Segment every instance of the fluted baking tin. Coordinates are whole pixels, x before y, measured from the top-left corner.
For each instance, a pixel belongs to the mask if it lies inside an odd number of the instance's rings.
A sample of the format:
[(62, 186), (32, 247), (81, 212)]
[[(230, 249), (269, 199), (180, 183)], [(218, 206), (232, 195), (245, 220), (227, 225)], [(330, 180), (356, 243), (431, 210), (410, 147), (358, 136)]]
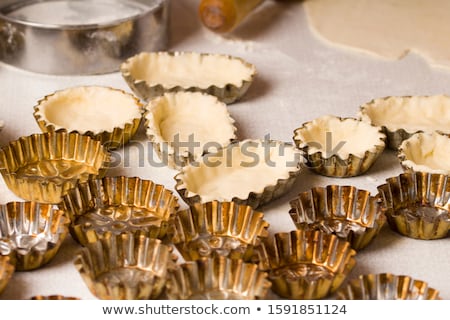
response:
[(378, 197), (371, 196), (369, 191), (350, 186), (329, 185), (325, 187), (317, 187), (305, 192), (300, 193), (297, 198), (293, 199), (290, 203), (291, 209), (289, 213), (294, 223), (298, 229), (313, 230), (320, 230), (330, 234), (334, 234), (350, 242), (353, 249), (358, 250), (365, 248), (378, 234), (387, 220), (379, 204)]
[(402, 275), (395, 275), (388, 273), (384, 273), (382, 274), (376, 274), (360, 275), (358, 278), (350, 280), (347, 285), (338, 290), (336, 293), (337, 298), (343, 300), (433, 300), (440, 299), (438, 290), (429, 287), (427, 283), (423, 281), (414, 279), (408, 276)]
[(55, 256), (63, 242), (68, 232), (68, 220), (65, 216), (63, 211), (57, 209), (52, 205), (33, 202), (11, 202), (4, 205), (0, 205), (0, 255), (8, 255), (18, 271), (37, 269), (50, 261)]
[(81, 0), (2, 0), (0, 7), (0, 59), (7, 63), (20, 68), (40, 73), (66, 75), (71, 74), (98, 74), (116, 71), (124, 60), (142, 51), (157, 50), (164, 50), (167, 46), (169, 14), (169, 0), (103, 0), (99, 1)]
[(196, 204), (190, 207), (190, 209), (179, 211), (171, 224), (169, 234), (170, 241), (174, 244), (183, 256), (185, 260), (195, 260), (200, 258), (218, 255), (241, 259), (245, 261), (251, 261), (256, 254), (255, 250), (260, 244), (262, 239), (267, 238), (269, 223), (264, 220), (264, 214), (254, 210), (249, 206), (240, 204), (233, 202), (223, 202), (213, 201), (203, 204)]
[(152, 238), (163, 238), (168, 230), (168, 221), (177, 210), (179, 206), (177, 197), (162, 185), (136, 177), (116, 176), (118, 177), (106, 177), (102, 179), (95, 179), (79, 184), (65, 195), (60, 206), (66, 211), (72, 222), (70, 229), (73, 239), (84, 245), (90, 241), (94, 241), (108, 231), (114, 234), (119, 234), (124, 232), (144, 234)]

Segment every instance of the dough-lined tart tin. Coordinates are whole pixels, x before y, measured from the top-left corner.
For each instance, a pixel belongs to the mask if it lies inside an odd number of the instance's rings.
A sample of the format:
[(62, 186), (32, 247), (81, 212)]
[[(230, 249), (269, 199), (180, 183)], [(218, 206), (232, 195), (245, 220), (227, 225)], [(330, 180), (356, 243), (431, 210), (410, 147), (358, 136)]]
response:
[(324, 298), (337, 290), (345, 280), (357, 262), (354, 258), (356, 252), (351, 248), (350, 243), (333, 235), (319, 231), (295, 230), (296, 231), (277, 233), (265, 243), (266, 255), (266, 266), (268, 266), (269, 279), (272, 283), (272, 291), (284, 298), (291, 299), (319, 299)]
[(141, 235), (126, 233), (115, 235), (107, 233), (102, 238), (87, 244), (77, 255), (74, 264), (93, 295), (104, 300), (129, 300), (156, 299), (161, 295), (167, 280), (167, 270), (174, 262), (171, 248), (163, 244), (160, 240)]
[(427, 283), (421, 280), (416, 280), (408, 276), (402, 275), (395, 275), (388, 273), (384, 273), (380, 274), (376, 274), (360, 275), (358, 278), (350, 280), (348, 284), (343, 287), (336, 292), (336, 297), (341, 300), (440, 300), (439, 291), (429, 287)]
[(379, 204), (378, 197), (370, 195), (369, 191), (350, 186), (329, 185), (325, 187), (317, 187), (301, 193), (295, 199), (290, 201), (291, 208), (289, 213), (294, 223), (298, 229), (311, 230), (320, 230), (329, 234), (333, 234), (350, 242), (353, 249), (360, 250), (369, 245), (378, 234), (386, 222), (386, 218)]
[(175, 177), (176, 182), (175, 189), (188, 204), (203, 203), (216, 200), (221, 201), (231, 201), (247, 205), (256, 208), (271, 201), (287, 192), (292, 186), (301, 170), (301, 154), (293, 145), (279, 141), (269, 140), (244, 140), (231, 143), (225, 148), (219, 150), (215, 153), (206, 154), (195, 162), (183, 167)]
[(406, 171), (416, 171), (445, 174), (450, 175), (450, 162), (447, 151), (450, 147), (450, 137), (436, 132), (431, 133), (418, 133), (414, 134), (409, 138), (403, 141), (398, 150), (398, 157), (402, 167)]
[(437, 131), (444, 133), (449, 134), (450, 116), (450, 97), (445, 95), (435, 95), (433, 96), (390, 96), (376, 99), (364, 104), (360, 107), (359, 116), (362, 120), (382, 127), (387, 137), (387, 146), (393, 150), (397, 150), (403, 141), (409, 138), (415, 133), (420, 132), (430, 133)]
[(33, 270), (41, 267), (51, 261), (57, 253), (67, 234), (69, 221), (65, 216), (64, 211), (58, 209), (54, 206), (50, 204), (41, 204), (34, 202), (11, 202), (4, 205), (0, 205), (0, 254), (9, 256), (12, 262), (15, 266), (16, 270), (21, 271)]
[(150, 100), (167, 92), (190, 91), (207, 93), (215, 96), (220, 100), (227, 104), (235, 102), (247, 92), (256, 74), (256, 67), (240, 58), (228, 55), (191, 52), (163, 52), (143, 52), (128, 59), (121, 65), (121, 72), (123, 77), (135, 94), (143, 100)]
[(448, 175), (422, 172), (407, 172), (395, 177), (391, 177), (387, 179), (385, 184), (378, 186), (379, 195), (382, 208), (386, 215), (391, 228), (399, 233), (408, 237), (427, 240), (444, 238), (447, 237), (450, 227), (450, 185)]
[(93, 86), (81, 86), (69, 88), (55, 92), (46, 96), (38, 102), (34, 109), (34, 116), (39, 126), (43, 132), (53, 131), (57, 130), (64, 129), (70, 132), (75, 131), (101, 141), (108, 149), (115, 149), (125, 144), (134, 136), (138, 129), (144, 112), (144, 107), (138, 99), (125, 91), (109, 87)]
[(175, 215), (169, 234), (170, 242), (174, 244), (185, 260), (195, 260), (204, 257), (209, 257), (218, 255), (247, 261), (251, 261), (257, 257), (257, 250), (262, 240), (268, 236), (268, 231), (269, 223), (264, 220), (264, 213), (253, 210), (250, 206), (240, 204), (233, 202), (223, 202), (213, 201), (203, 204), (199, 203), (191, 206), (189, 209), (180, 211)]
[(153, 145), (154, 149), (162, 161), (172, 168), (178, 169), (200, 157), (211, 150), (215, 151), (219, 148), (225, 147), (236, 139), (236, 129), (234, 121), (229, 113), (226, 105), (214, 96), (197, 92), (175, 92), (173, 93), (166, 93), (162, 96), (152, 99), (146, 107), (147, 112), (145, 118), (147, 136)]
[(189, 261), (180, 265), (169, 271), (169, 275), (166, 290), (166, 294), (170, 300), (247, 300), (264, 299), (269, 292), (271, 285), (267, 272), (258, 269), (257, 264), (247, 263), (240, 259), (232, 259), (221, 256), (202, 258), (195, 261)]
[(100, 142), (75, 132), (57, 131), (23, 137), (0, 149), (0, 171), (9, 189), (22, 199), (45, 203), (59, 203), (63, 195), (78, 182), (82, 182), (94, 178), (104, 176), (110, 161), (110, 155)]
[(373, 165), (385, 148), (385, 141), (386, 137), (381, 128), (353, 118), (342, 118), (330, 115), (326, 115), (305, 123), (294, 131), (294, 141), (296, 145), (303, 153), (306, 160), (306, 166), (315, 172), (330, 177), (352, 177), (360, 175), (366, 172)]
[(66, 211), (72, 222), (70, 228), (71, 233), (74, 239), (83, 245), (90, 241), (94, 241), (107, 232), (118, 234), (126, 232), (144, 234), (152, 238), (163, 238), (167, 232), (170, 218), (175, 214), (179, 207), (178, 200), (174, 193), (163, 186), (152, 181), (133, 177), (117, 176), (91, 180), (79, 184), (65, 195), (60, 206)]
[(0, 255), (0, 294), (3, 292), (12, 276), (15, 270), (15, 266), (11, 263), (10, 258), (9, 256)]

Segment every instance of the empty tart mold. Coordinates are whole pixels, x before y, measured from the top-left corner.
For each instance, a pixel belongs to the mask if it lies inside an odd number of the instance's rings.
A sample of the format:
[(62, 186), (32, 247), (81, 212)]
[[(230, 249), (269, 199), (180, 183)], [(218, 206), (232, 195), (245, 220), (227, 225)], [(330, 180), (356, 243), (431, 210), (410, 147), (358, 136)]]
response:
[(352, 118), (343, 118), (327, 115), (305, 123), (299, 128), (294, 131), (294, 140), (296, 145), (303, 153), (306, 160), (307, 167), (316, 172), (323, 175), (333, 177), (351, 177), (360, 175), (366, 172), (373, 164), (385, 148), (385, 136), (380, 127), (373, 126), (365, 122)]
[(257, 249), (260, 244), (262, 239), (268, 237), (268, 231), (269, 223), (265, 221), (263, 213), (253, 210), (250, 206), (242, 205), (232, 202), (223, 202), (213, 201), (203, 204), (198, 204), (192, 205), (189, 209), (180, 211), (175, 215), (173, 223), (171, 223), (170, 242), (174, 244), (185, 260), (194, 260), (203, 257), (218, 255), (249, 261), (257, 257)]
[(65, 195), (60, 205), (67, 213), (71, 220), (70, 230), (74, 239), (85, 246), (88, 241), (94, 241), (107, 232), (118, 234), (126, 232), (144, 234), (152, 238), (162, 238), (166, 235), (170, 218), (177, 210), (179, 206), (177, 197), (163, 186), (152, 181), (133, 177), (118, 176), (92, 180), (79, 184)]
[(213, 96), (196, 92), (177, 92), (175, 93), (166, 93), (162, 96), (151, 100), (147, 106), (146, 121), (146, 133), (160, 159), (171, 168), (180, 168), (209, 152), (210, 148), (214, 151), (231, 143), (236, 137), (236, 128), (225, 104)]
[(450, 162), (447, 151), (450, 147), (450, 137), (436, 132), (431, 133), (416, 133), (409, 138), (403, 141), (398, 150), (398, 157), (402, 166), (405, 171), (418, 171), (434, 173), (450, 174)]
[(121, 66), (121, 74), (135, 94), (145, 101), (155, 97), (160, 96), (166, 92), (189, 91), (195, 91), (207, 93), (215, 96), (225, 103), (233, 103), (244, 95), (253, 81), (256, 71), (256, 67), (240, 58), (227, 55), (190, 52), (143, 52), (126, 60)]
[(247, 263), (240, 259), (232, 259), (221, 256), (217, 256), (213, 258), (202, 258), (198, 260), (184, 263), (169, 271), (166, 293), (169, 299), (174, 300), (247, 300), (264, 299), (267, 295), (270, 289), (271, 283), (267, 278), (267, 272), (259, 270), (257, 264)]
[(447, 237), (450, 226), (450, 185), (448, 175), (420, 172), (407, 172), (395, 177), (388, 178), (385, 184), (378, 186), (380, 201), (387, 218), (388, 222), (392, 229), (403, 235), (413, 238), (422, 239), (437, 239)]
[(350, 243), (333, 235), (318, 231), (296, 230), (288, 233), (277, 233), (265, 243), (269, 279), (272, 283), (272, 290), (281, 297), (291, 299), (321, 299), (336, 291), (341, 285), (355, 265), (355, 251), (351, 248)]
[(56, 209), (53, 205), (47, 204), (41, 204), (34, 202), (11, 202), (4, 205), (0, 205), (0, 254), (9, 256), (12, 262), (15, 266), (16, 270), (21, 271), (36, 269), (48, 263), (56, 255), (68, 232), (68, 220), (65, 216), (63, 211)]
[(99, 139), (104, 145), (110, 149), (118, 148), (129, 141), (135, 134), (140, 124), (144, 108), (137, 98), (125, 91), (108, 87), (92, 86), (82, 86), (70, 88), (56, 92), (46, 96), (38, 102), (34, 109), (34, 116), (39, 126), (43, 132), (52, 131), (62, 129), (69, 131), (76, 131), (82, 134), (89, 135), (96, 139)]
[(126, 232), (120, 235), (113, 235), (109, 233), (103, 237), (86, 245), (77, 256), (74, 264), (93, 295), (103, 300), (130, 300), (153, 299), (158, 298), (164, 289), (167, 278), (167, 269), (174, 262), (170, 247), (162, 244), (160, 240), (147, 237), (143, 235), (134, 235)]
[(346, 186), (330, 185), (325, 187), (317, 187), (305, 192), (300, 193), (294, 200), (290, 201), (291, 209), (289, 213), (294, 223), (298, 229), (311, 230), (320, 230), (329, 234), (333, 234), (350, 242), (353, 249), (358, 250), (365, 248), (376, 237), (387, 220), (378, 202), (378, 197), (370, 195), (369, 191), (358, 189), (352, 186)]
[(383, 273), (381, 274), (376, 274), (362, 275), (355, 279), (350, 280), (347, 285), (338, 290), (336, 294), (337, 298), (341, 300), (438, 300), (440, 299), (438, 290), (430, 288), (426, 282), (420, 280), (416, 280), (408, 276), (402, 275), (395, 275), (388, 273)]
[(0, 171), (8, 187), (18, 196), (26, 200), (47, 203), (59, 203), (63, 195), (78, 182), (82, 182), (92, 178), (104, 176), (110, 161), (110, 155), (100, 142), (75, 132), (57, 131), (23, 137), (0, 149)]
[(431, 133), (435, 131), (439, 131), (445, 133), (449, 133), (450, 117), (450, 97), (443, 95), (437, 95), (433, 96), (393, 96), (375, 99), (361, 106), (359, 115), (362, 120), (372, 123), (373, 125), (383, 127), (387, 137), (387, 144), (389, 148), (397, 150), (401, 143), (415, 133), (420, 132)]
[(14, 272), (15, 268), (13, 264), (11, 264), (9, 256), (6, 256), (0, 255), (0, 294), (3, 292)]
[(301, 169), (300, 153), (290, 144), (277, 141), (263, 140), (244, 140), (239, 142), (235, 142), (215, 153), (206, 154), (194, 163), (186, 166), (175, 176), (176, 184), (175, 188), (182, 198), (189, 204), (200, 202), (207, 202), (215, 200), (222, 201), (232, 201), (256, 208), (280, 196), (289, 190), (293, 184)]

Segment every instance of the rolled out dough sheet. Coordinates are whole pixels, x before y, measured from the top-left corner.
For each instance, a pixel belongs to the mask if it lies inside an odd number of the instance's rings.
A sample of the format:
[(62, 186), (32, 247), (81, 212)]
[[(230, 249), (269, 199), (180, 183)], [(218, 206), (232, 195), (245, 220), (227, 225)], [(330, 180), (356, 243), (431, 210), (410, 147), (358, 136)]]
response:
[(409, 51), (413, 51), (423, 56), (432, 64), (450, 68), (450, 43), (449, 39), (450, 31), (450, 0), (306, 0), (305, 7), (309, 22), (313, 29), (326, 39), (337, 45), (342, 45), (372, 53), (390, 59), (399, 59), (406, 55)]

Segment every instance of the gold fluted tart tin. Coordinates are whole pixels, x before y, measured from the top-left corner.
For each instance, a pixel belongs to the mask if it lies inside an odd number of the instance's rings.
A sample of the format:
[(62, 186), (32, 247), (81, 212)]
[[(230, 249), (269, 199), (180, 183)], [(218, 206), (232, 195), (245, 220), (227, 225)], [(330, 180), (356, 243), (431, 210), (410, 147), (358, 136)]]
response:
[(167, 92), (176, 92), (180, 91), (201, 92), (216, 96), (220, 100), (228, 104), (235, 102), (245, 94), (251, 85), (256, 74), (256, 67), (240, 58), (228, 55), (191, 52), (162, 52), (142, 52), (128, 59), (120, 65), (121, 74), (134, 93), (143, 100), (148, 100), (162, 95)]
[(428, 133), (419, 132), (414, 134), (409, 138), (402, 142), (398, 149), (397, 156), (404, 171), (416, 171), (445, 174), (450, 175), (450, 162), (447, 151), (450, 147), (450, 136), (436, 132)]
[(124, 145), (134, 136), (138, 129), (144, 112), (144, 106), (135, 96), (122, 90), (110, 87), (94, 86), (80, 86), (57, 91), (46, 96), (40, 100), (34, 107), (34, 116), (40, 128), (43, 132), (47, 132), (64, 129), (68, 131), (75, 131), (101, 141), (101, 143), (109, 149), (115, 149)]
[(203, 204), (198, 204), (192, 205), (189, 209), (180, 211), (176, 214), (170, 228), (168, 240), (175, 245), (185, 260), (195, 260), (204, 257), (208, 257), (217, 255), (222, 256), (249, 261), (257, 258), (257, 248), (261, 243), (262, 240), (268, 236), (268, 231), (269, 223), (264, 220), (264, 213), (254, 210), (249, 206), (240, 204), (233, 202), (225, 202), (214, 201)]
[(63, 131), (50, 132), (23, 137), (0, 149), (0, 171), (9, 189), (22, 199), (44, 203), (59, 203), (63, 195), (78, 182), (82, 182), (94, 178), (104, 176), (110, 161), (110, 155), (100, 142), (75, 132)]
[(385, 184), (378, 186), (379, 195), (382, 207), (386, 215), (391, 228), (401, 234), (413, 238), (427, 240), (438, 239), (447, 237), (450, 229), (450, 185), (449, 176), (435, 173), (417, 172), (406, 172), (394, 177), (387, 178)]
[(415, 280), (409, 276), (401, 275), (396, 275), (388, 273), (383, 273), (377, 274), (360, 275), (358, 278), (350, 280), (348, 284), (339, 289), (336, 293), (336, 297), (341, 300), (440, 300), (439, 291), (429, 287), (427, 283), (421, 280)]
[(131, 300), (156, 299), (161, 295), (167, 280), (167, 270), (174, 262), (171, 247), (164, 245), (160, 240), (137, 234), (125, 233), (118, 235), (107, 233), (100, 239), (89, 243), (78, 253), (74, 263), (81, 276), (93, 295), (103, 300)]
[(71, 220), (70, 230), (74, 239), (83, 245), (100, 237), (106, 232), (110, 232), (114, 234), (119, 234), (124, 232), (144, 234), (152, 238), (162, 238), (166, 235), (170, 218), (179, 208), (178, 199), (172, 192), (163, 186), (152, 181), (134, 177), (116, 176), (114, 177), (105, 177), (101, 179), (94, 179), (77, 185), (68, 191), (60, 205), (67, 213)]
[(293, 299), (322, 299), (334, 292), (341, 286), (357, 262), (354, 258), (356, 251), (350, 247), (350, 243), (333, 235), (318, 231), (294, 230), (296, 231), (277, 233), (265, 243), (265, 264), (268, 268), (269, 278), (272, 283), (272, 290), (282, 298)]
[(222, 147), (226, 146), (236, 139), (236, 132), (235, 121), (231, 116), (225, 103), (221, 102), (214, 96), (197, 92), (175, 92), (173, 93), (166, 93), (162, 96), (151, 100), (146, 106), (145, 124), (147, 137), (152, 142), (153, 148), (163, 163), (174, 169), (179, 169), (212, 150), (216, 150), (218, 146)]
[(206, 154), (195, 162), (184, 167), (174, 178), (176, 182), (175, 189), (187, 204), (204, 203), (215, 200), (222, 201), (231, 201), (257, 208), (281, 196), (290, 190), (302, 170), (300, 152), (291, 144), (275, 140), (246, 139), (241, 141), (236, 141), (214, 153)]
[(382, 127), (387, 137), (387, 146), (393, 150), (397, 150), (403, 141), (410, 138), (414, 134), (420, 132), (431, 133), (435, 131), (441, 132), (446, 134), (450, 133), (448, 129), (450, 122), (450, 97), (446, 95), (434, 95), (432, 96), (390, 96), (374, 99), (360, 106), (359, 114), (359, 118), (365, 121)]
[(10, 257), (6, 255), (0, 255), (0, 294), (3, 292), (12, 276), (15, 270), (15, 269), (14, 265), (10, 262)]
[(291, 218), (298, 229), (311, 230), (320, 230), (327, 233), (333, 234), (350, 242), (353, 249), (360, 250), (368, 246), (379, 233), (387, 220), (380, 206), (378, 197), (372, 196), (369, 191), (350, 186), (329, 185), (325, 187), (317, 187), (301, 193), (294, 199), (290, 201), (291, 208), (289, 212)]
[(264, 299), (270, 291), (271, 283), (268, 279), (268, 273), (258, 269), (258, 265), (251, 263), (246, 263), (241, 259), (232, 259), (221, 256), (202, 258), (195, 261), (189, 261), (177, 266), (173, 269), (169, 270), (169, 275), (166, 290), (167, 298), (173, 300), (247, 300)]
[(316, 173), (326, 176), (343, 178), (361, 175), (368, 171), (379, 157), (385, 148), (385, 141), (386, 137), (381, 128), (353, 118), (344, 118), (327, 115), (302, 124), (302, 126), (294, 130), (294, 134), (293, 139), (297, 147), (302, 151), (306, 161), (306, 166)]
[(80, 300), (80, 298), (72, 297), (61, 295), (52, 295), (46, 296), (42, 295), (38, 295), (30, 298), (30, 300)]
[(34, 202), (10, 202), (4, 205), (0, 205), (0, 254), (9, 256), (17, 271), (22, 271), (33, 270), (41, 267), (52, 260), (59, 250), (68, 232), (69, 219), (65, 217), (64, 211), (58, 209), (54, 206), (50, 204), (42, 204)]

